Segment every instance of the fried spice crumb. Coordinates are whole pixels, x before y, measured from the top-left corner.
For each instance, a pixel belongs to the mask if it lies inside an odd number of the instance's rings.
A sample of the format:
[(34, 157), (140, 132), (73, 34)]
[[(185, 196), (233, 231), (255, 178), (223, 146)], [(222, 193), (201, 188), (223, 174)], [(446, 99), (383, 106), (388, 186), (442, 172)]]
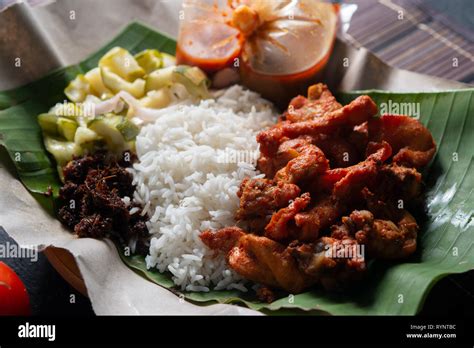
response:
[[(142, 253), (148, 250), (147, 242), (148, 230), (145, 223), (148, 217), (141, 215), (141, 207), (134, 204), (128, 207), (121, 198), (133, 196), (134, 188), (132, 181), (132, 176), (125, 168), (130, 166), (133, 161), (118, 161), (104, 153), (100, 152), (95, 154), (73, 159), (63, 170), (65, 183), (59, 191), (59, 197), (63, 203), (58, 213), (60, 220), (80, 238), (110, 238), (117, 241), (123, 245), (128, 245), (132, 241), (136, 241), (135, 252)], [(130, 215), (129, 210), (132, 206), (140, 209), (137, 213)]]

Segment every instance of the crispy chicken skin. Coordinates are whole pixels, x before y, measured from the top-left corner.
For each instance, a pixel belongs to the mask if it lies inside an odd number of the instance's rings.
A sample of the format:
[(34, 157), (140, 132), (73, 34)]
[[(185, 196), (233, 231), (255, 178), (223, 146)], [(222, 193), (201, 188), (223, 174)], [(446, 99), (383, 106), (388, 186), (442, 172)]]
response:
[(417, 205), (419, 200), (422, 196), (423, 187), (422, 186), (422, 175), (414, 168), (409, 168), (393, 163), (382, 165), (377, 175), (377, 178), (372, 185), (367, 185), (367, 187), (379, 197), (383, 201), (397, 203), (401, 200), (403, 201), (405, 205), (412, 206)]
[(270, 287), (282, 289), (290, 293), (298, 293), (319, 282), (325, 287), (331, 289), (338, 288), (352, 280), (360, 277), (366, 270), (365, 260), (355, 253), (348, 258), (342, 257), (338, 258), (327, 254), (328, 252), (335, 251), (344, 246), (356, 246), (357, 242), (348, 238), (344, 240), (337, 240), (333, 238), (324, 237), (315, 244), (301, 244), (297, 242), (290, 244), (288, 247), (269, 238), (246, 233), (242, 230), (225, 228), (216, 232), (206, 231), (201, 234), (201, 238), (205, 244), (212, 248), (218, 247), (220, 251), (227, 252), (227, 259), (230, 267), (243, 277)]
[(336, 222), (337, 218), (344, 214), (348, 206), (355, 204), (364, 199), (362, 192), (363, 188), (372, 183), (377, 177), (379, 169), (383, 161), (387, 159), (391, 153), (390, 146), (386, 143), (374, 144), (372, 149), (373, 153), (368, 156), (366, 160), (356, 165), (346, 168), (337, 169), (328, 171), (316, 181), (316, 190), (321, 190), (322, 185), (326, 191), (332, 192), (329, 196), (324, 196), (315, 202), (313, 207), (307, 211), (299, 213), (295, 216), (296, 225), (300, 228), (296, 238), (302, 241), (314, 241), (319, 237), (320, 231), (326, 229)]
[(328, 228), (334, 223), (336, 222), (338, 217), (345, 212), (346, 208), (344, 204), (333, 196), (329, 195), (330, 196), (323, 196), (314, 202), (309, 210), (296, 214), (294, 218), (295, 223), (298, 228), (295, 234), (295, 239), (306, 242), (316, 241), (320, 234), (321, 230)]
[(333, 192), (338, 196), (349, 195), (343, 191), (355, 192), (355, 188), (349, 186), (359, 182), (358, 186), (366, 184), (374, 178), (380, 165), (390, 157), (391, 153), (391, 148), (386, 141), (378, 144), (374, 143), (370, 143), (368, 147), (370, 151), (366, 159), (358, 164), (348, 167), (336, 168), (327, 170), (324, 174), (316, 178), (315, 179), (310, 189), (311, 192)]
[(326, 85), (320, 83), (310, 87), (308, 90), (308, 98), (302, 96), (298, 96), (292, 99), (287, 110), (283, 115), (283, 119), (287, 120), (293, 123), (305, 121), (309, 121), (327, 114), (338, 109), (342, 108), (342, 105), (337, 102), (335, 98), (329, 90)]
[[(418, 170), (430, 162), (436, 150), (432, 135), (421, 123), (406, 116), (383, 116), (376, 119), (377, 107), (369, 96), (361, 96), (344, 106), (340, 105), (324, 84), (309, 87), (308, 97), (298, 96), (294, 98), (276, 125), (259, 133), (257, 137), (261, 151), (258, 167), (268, 178), (244, 179), (239, 190), (240, 205), (234, 217), (245, 225), (245, 230), (238, 227), (228, 227), (215, 231), (206, 231), (201, 234), (202, 241), (210, 248), (225, 255), (229, 266), (243, 277), (263, 285), (258, 293), (266, 300), (274, 299), (271, 288), (279, 288), (291, 293), (297, 293), (318, 284), (328, 290), (345, 289), (353, 283), (361, 280), (367, 272), (366, 258), (396, 260), (407, 258), (416, 251), (419, 226), (409, 211), (421, 201), (423, 189), (422, 176)], [(335, 250), (354, 251), (348, 254), (330, 253)]]
[(284, 122), (279, 123), (267, 130), (260, 132), (257, 136), (257, 140), (260, 145), (260, 151), (266, 156), (273, 156), (278, 149), (279, 144), (284, 140), (291, 138), (295, 138), (303, 135), (328, 134), (338, 131), (338, 128), (347, 128), (351, 129), (355, 126), (360, 124), (366, 121), (377, 113), (377, 106), (369, 96), (360, 96), (349, 104), (341, 108), (331, 112), (321, 117), (308, 121), (294, 123)]
[(368, 121), (361, 124), (356, 126), (355, 126), (347, 136), (347, 141), (354, 147), (354, 151), (360, 154), (364, 154), (366, 150), (367, 145), (369, 141), (368, 126)]
[(264, 220), (270, 217), (274, 211), (283, 207), (287, 206), (289, 202), (299, 196), (301, 191), (299, 187), (291, 183), (277, 182), (266, 179), (244, 179), (237, 194), (240, 199), (240, 206), (235, 215), (236, 220), (251, 220), (256, 219), (265, 221), (264, 227), (268, 221)]
[(406, 116), (390, 115), (381, 116), (383, 117), (370, 119), (368, 123), (369, 137), (371, 141), (379, 142), (383, 140), (389, 143), (393, 149), (394, 154), (393, 161), (398, 164), (409, 167), (420, 168), (426, 166), (432, 159), (436, 151), (436, 146), (429, 130), (418, 121), (412, 118)]
[(359, 158), (359, 156), (354, 145), (337, 135), (332, 135), (320, 134), (313, 136), (302, 136), (284, 141), (280, 144), (277, 151), (274, 156), (268, 156), (262, 155), (257, 162), (259, 170), (265, 174), (269, 178), (274, 178), (276, 172), (283, 168), (292, 160), (311, 150), (318, 153), (318, 159), (325, 162), (326, 156), (333, 167), (346, 167), (356, 163)]
[(296, 183), (301, 183), (324, 173), (329, 169), (329, 163), (324, 154), (319, 148), (311, 144), (308, 144), (300, 147), (298, 155), (287, 163), (286, 166), (279, 170), (275, 175), (274, 180), (280, 182), (298, 184)]
[(212, 249), (227, 252), (227, 259), (230, 267), (244, 278), (272, 287), (280, 288), (293, 293), (301, 292), (305, 288), (312, 285), (317, 280), (307, 275), (299, 269), (296, 261), (285, 246), (266, 237), (258, 236), (252, 234), (248, 234), (237, 228), (230, 229), (225, 228), (216, 232), (206, 231), (201, 234), (201, 238), (204, 243)]
[(201, 240), (211, 249), (216, 251), (221, 252), (227, 253), (236, 245), (238, 241), (246, 232), (240, 228), (235, 226), (230, 227), (226, 227), (219, 230), (219, 233), (215, 233), (210, 230), (203, 231), (200, 236)]
[(375, 258), (388, 259), (399, 259), (408, 257), (416, 251), (417, 242), (416, 240), (419, 228), (413, 216), (405, 210), (401, 219), (395, 223), (389, 220), (375, 219), (373, 224), (373, 228), (367, 233), (363, 232), (356, 234), (356, 239), (359, 243), (366, 244), (368, 248), (368, 252)]
[(307, 136), (303, 136), (298, 138), (292, 139), (285, 141), (280, 144), (278, 149), (274, 156), (268, 157), (262, 155), (258, 161), (258, 166), (259, 170), (263, 172), (269, 178), (273, 178), (276, 172), (286, 166), (288, 162), (295, 158), (299, 156), (304, 148), (311, 144), (311, 137)]
[(318, 136), (313, 136), (313, 143), (317, 146), (322, 150), (329, 161), (330, 162), (330, 166), (334, 168), (345, 167), (355, 164), (361, 159), (356, 146), (351, 141), (347, 140), (341, 135), (330, 135), (322, 134)]
[[(303, 244), (296, 242), (290, 244), (289, 248), (293, 257), (297, 260), (300, 269), (306, 274), (317, 279), (326, 290), (342, 290), (363, 278), (366, 273), (367, 268), (364, 256), (357, 241), (351, 238), (338, 239), (330, 237), (322, 237), (316, 243), (308, 244)], [(347, 255), (337, 256), (339, 252), (347, 253)]]
[(313, 277), (307, 275), (299, 269), (298, 264), (285, 246), (268, 238), (257, 236), (251, 234), (247, 234), (240, 238), (236, 246), (230, 250), (228, 257), (228, 261), (231, 268), (245, 278), (271, 286), (283, 289), (291, 293), (298, 293), (309, 286), (313, 285), (318, 280)]
[(405, 258), (416, 252), (416, 241), (418, 230), (418, 226), (413, 216), (405, 210), (400, 210), (396, 217), (392, 216), (393, 221), (375, 218), (371, 211), (364, 210), (355, 210), (347, 217), (342, 218), (343, 226), (332, 226), (332, 237), (342, 238), (346, 232), (346, 237), (353, 237), (360, 244), (366, 245), (368, 253), (371, 257), (383, 259), (396, 259)]
[(290, 203), (288, 207), (282, 208), (272, 215), (271, 220), (265, 228), (265, 236), (277, 241), (283, 241), (287, 240), (291, 237), (296, 235), (295, 230), (294, 218), (297, 213), (304, 210), (308, 206), (310, 202), (310, 193), (304, 193), (303, 195), (297, 198), (292, 202)]

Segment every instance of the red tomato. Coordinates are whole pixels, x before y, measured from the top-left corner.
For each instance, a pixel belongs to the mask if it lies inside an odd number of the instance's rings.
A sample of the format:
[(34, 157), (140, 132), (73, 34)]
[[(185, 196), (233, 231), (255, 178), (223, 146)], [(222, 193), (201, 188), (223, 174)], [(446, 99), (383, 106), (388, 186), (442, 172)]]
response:
[(26, 288), (21, 280), (13, 270), (4, 263), (0, 261), (0, 315), (16, 315), (21, 316), (26, 315), (30, 315), (31, 313), (29, 298)]

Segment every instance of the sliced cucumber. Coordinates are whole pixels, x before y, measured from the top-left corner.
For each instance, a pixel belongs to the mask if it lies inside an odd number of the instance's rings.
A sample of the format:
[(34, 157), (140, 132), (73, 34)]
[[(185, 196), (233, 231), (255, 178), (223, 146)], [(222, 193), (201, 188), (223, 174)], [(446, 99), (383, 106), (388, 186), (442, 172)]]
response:
[(128, 148), (128, 143), (127, 145), (122, 132), (118, 129), (118, 125), (122, 123), (125, 118), (122, 116), (99, 116), (94, 119), (88, 123), (88, 128), (92, 130), (104, 139), (106, 143), (109, 150), (116, 153), (120, 153)]
[(175, 56), (168, 54), (164, 52), (162, 52), (161, 55), (162, 55), (163, 67), (164, 68), (177, 65), (176, 64), (176, 60)]
[(104, 99), (109, 98), (113, 96), (112, 92), (108, 89), (105, 86), (102, 80), (101, 71), (100, 73), (100, 68), (94, 68), (88, 72), (84, 75), (90, 86), (91, 92), (91, 93), (99, 98)]
[(191, 67), (184, 65), (179, 65), (175, 67), (175, 73), (186, 78), (190, 82), (194, 85), (197, 86), (205, 85), (207, 88), (209, 85), (209, 81), (207, 77), (203, 71), (197, 67)]
[(140, 131), (138, 127), (128, 119), (124, 117), (121, 123), (120, 123), (115, 127), (119, 130), (123, 137), (125, 141), (131, 141), (135, 139), (139, 132)]
[(126, 91), (132, 95), (136, 98), (142, 98), (145, 94), (145, 80), (138, 78), (132, 83), (127, 81), (123, 79), (118, 75), (114, 73), (110, 70), (106, 68), (101, 68), (101, 74), (104, 85), (114, 93), (118, 93), (122, 90)]
[(88, 81), (84, 75), (80, 74), (73, 80), (69, 84), (64, 91), (65, 95), (73, 102), (81, 102), (85, 99), (87, 95), (91, 93), (90, 85)]
[(180, 83), (185, 86), (189, 93), (194, 96), (203, 99), (209, 98), (209, 94), (208, 89), (210, 82), (204, 72), (197, 67), (191, 67), (183, 65), (175, 67), (173, 78), (174, 82)]
[(170, 86), (173, 82), (173, 75), (175, 66), (169, 67), (157, 70), (148, 75), (146, 79), (146, 83), (145, 88), (146, 91), (158, 90), (164, 87)]
[(74, 141), (77, 145), (81, 145), (82, 146), (83, 144), (92, 142), (100, 139), (99, 135), (95, 132), (87, 127), (81, 126), (82, 127), (78, 127), (75, 134)]
[(67, 118), (61, 117), (59, 117), (57, 121), (58, 129), (60, 135), (64, 137), (67, 141), (73, 141), (78, 125), (76, 121)]
[(156, 70), (147, 76), (145, 89), (146, 91), (157, 90), (171, 85), (174, 83), (181, 83), (191, 95), (203, 99), (209, 98), (208, 85), (209, 87), (209, 81), (206, 75), (198, 68), (181, 65), (179, 66), (172, 66), (157, 70)]
[(68, 141), (73, 141), (76, 130), (78, 126), (77, 122), (71, 118), (61, 117), (54, 114), (48, 113), (38, 115), (38, 121), (43, 131), (47, 135), (57, 137), (59, 136), (62, 137)]
[(44, 139), (45, 147), (54, 157), (59, 166), (63, 166), (73, 158), (73, 156), (79, 156), (83, 154), (82, 148), (73, 142), (64, 141), (53, 137), (46, 136)]
[(167, 106), (171, 103), (172, 99), (171, 100), (170, 92), (168, 88), (163, 88), (158, 90), (154, 90), (147, 93), (147, 95), (140, 100), (140, 104), (145, 107), (158, 109), (163, 108)]
[(163, 67), (163, 60), (161, 52), (155, 49), (147, 49), (139, 53), (134, 56), (138, 64), (145, 70), (146, 74), (148, 74), (153, 71), (159, 69)]
[(58, 164), (57, 167), (57, 171), (61, 182), (63, 183), (65, 182), (63, 169), (61, 165)]
[(143, 68), (139, 65), (133, 56), (126, 50), (120, 47), (114, 47), (105, 54), (100, 60), (98, 64), (100, 68), (106, 68), (123, 79), (129, 82), (133, 82), (136, 79), (144, 76), (145, 72)]
[(58, 116), (54, 114), (48, 113), (45, 113), (38, 115), (38, 122), (43, 131), (44, 132), (49, 135), (55, 136), (59, 135), (57, 123)]

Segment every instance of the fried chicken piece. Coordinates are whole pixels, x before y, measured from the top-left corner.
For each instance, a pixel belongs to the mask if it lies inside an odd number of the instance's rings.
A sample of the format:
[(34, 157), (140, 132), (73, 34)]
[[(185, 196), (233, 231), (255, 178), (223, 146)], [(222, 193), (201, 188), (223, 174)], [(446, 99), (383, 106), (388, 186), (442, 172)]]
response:
[(366, 160), (356, 165), (346, 168), (346, 173), (343, 178), (342, 178), (335, 183), (332, 192), (332, 194), (339, 199), (344, 199), (350, 201), (357, 200), (362, 189), (376, 179), (380, 168), (383, 162), (389, 158), (392, 152), (390, 145), (385, 142), (380, 143), (369, 143), (367, 147), (368, 155)]
[(358, 153), (357, 148), (352, 144), (341, 136), (337, 135), (333, 135), (329, 136), (321, 133), (318, 137), (313, 137), (313, 143), (321, 149), (324, 153), (328, 159), (332, 168), (336, 168), (347, 167), (355, 164), (359, 161), (360, 157)]
[(317, 281), (317, 278), (307, 275), (300, 270), (297, 263), (287, 248), (281, 244), (265, 237), (261, 237), (248, 234), (242, 237), (234, 248), (228, 253), (228, 261), (231, 268), (245, 278), (270, 286), (283, 289), (291, 293), (298, 293), (311, 286)]
[(378, 173), (377, 178), (372, 185), (368, 185), (371, 191), (375, 193), (382, 201), (397, 203), (401, 200), (406, 204), (413, 206), (417, 203), (422, 196), (422, 175), (414, 168), (408, 168), (394, 163), (382, 165)]
[(240, 206), (235, 215), (236, 220), (244, 220), (250, 222), (252, 230), (261, 231), (268, 222), (271, 216), (275, 211), (288, 205), (290, 201), (298, 197), (301, 191), (299, 187), (293, 184), (281, 182), (276, 182), (266, 179), (251, 179), (247, 178), (242, 181), (239, 190), (237, 194), (240, 199)]
[(373, 153), (368, 156), (366, 160), (356, 165), (349, 167), (330, 170), (314, 181), (311, 191), (316, 193), (327, 192), (331, 193), (318, 199), (310, 210), (299, 213), (295, 216), (295, 221), (296, 225), (299, 229), (296, 238), (302, 241), (315, 241), (319, 236), (321, 231), (331, 226), (348, 208), (364, 200), (362, 192), (365, 187), (373, 182), (377, 177), (379, 169), (383, 161), (387, 159), (391, 153), (391, 149), (388, 143), (384, 142), (380, 144), (373, 144), (370, 148)]
[(275, 175), (274, 180), (281, 182), (296, 184), (315, 177), (324, 173), (329, 169), (329, 163), (324, 154), (319, 148), (311, 144), (300, 146), (298, 156), (289, 161), (284, 168), (280, 169)]
[(200, 238), (206, 246), (207, 245), (211, 249), (217, 251), (227, 253), (236, 245), (238, 241), (242, 236), (246, 234), (245, 230), (235, 226), (230, 227), (226, 227), (221, 229), (217, 232), (213, 232), (212, 230), (205, 230), (200, 234)]
[[(399, 259), (407, 257), (416, 251), (416, 241), (418, 230), (419, 229), (415, 219), (408, 211), (401, 209), (397, 215), (401, 217), (393, 220), (396, 222), (385, 219), (376, 219), (372, 213), (366, 210), (360, 211), (353, 211), (348, 217), (344, 217), (342, 221), (351, 235), (353, 235), (358, 243), (366, 245), (368, 253), (373, 257), (383, 259)], [(341, 230), (338, 228), (333, 228), (333, 236), (341, 237)]]
[(368, 122), (365, 122), (361, 124), (354, 127), (347, 137), (348, 142), (352, 145), (357, 152), (361, 155), (365, 153), (367, 145), (369, 141), (368, 130)]
[(266, 178), (270, 179), (274, 179), (273, 178), (275, 174), (278, 169), (276, 169), (274, 159), (271, 157), (260, 154), (260, 156), (257, 161), (257, 169), (261, 172), (265, 174)]
[(260, 132), (257, 136), (257, 140), (260, 144), (260, 151), (266, 156), (271, 156), (275, 154), (280, 144), (288, 138), (295, 138), (304, 135), (330, 134), (340, 129), (348, 128), (352, 129), (353, 127), (366, 121), (377, 113), (377, 107), (373, 100), (368, 96), (360, 96), (349, 104), (341, 108), (331, 112), (321, 117), (308, 121), (294, 123), (282, 122), (274, 126), (267, 130)]
[(245, 233), (244, 231), (238, 228), (225, 228), (215, 232), (209, 231), (203, 232), (200, 236), (203, 242), (210, 248), (219, 252), (227, 252), (227, 261), (231, 269), (232, 269), (245, 278), (270, 287), (283, 289), (291, 293), (298, 293), (315, 283), (316, 280), (302, 272), (288, 249), (283, 245), (268, 238)]
[(377, 177), (379, 165), (372, 161), (366, 161), (349, 171), (342, 179), (335, 183), (332, 195), (338, 199), (352, 202), (360, 200), (362, 190), (366, 185)]
[[(363, 187), (376, 178), (378, 169), (378, 161), (384, 160), (390, 156), (390, 147), (387, 143), (383, 143), (378, 150), (369, 156), (367, 160), (355, 166), (347, 168), (334, 174), (338, 180), (329, 184), (323, 185), (331, 185), (331, 190), (332, 194), (328, 196), (323, 196), (314, 203), (313, 208), (305, 212), (297, 212), (294, 216), (294, 220), (297, 228), (292, 228), (293, 233), (295, 238), (302, 241), (314, 241), (319, 237), (320, 231), (325, 229), (331, 226), (341, 214), (343, 214), (346, 208), (344, 201), (352, 201), (356, 199), (360, 199), (360, 193)], [(284, 233), (279, 232), (275, 235), (267, 234), (277, 240), (283, 240), (288, 237), (289, 232), (287, 228)], [(281, 171), (285, 170), (289, 167), (288, 165), (274, 176), (276, 180), (289, 180), (281, 177)], [(287, 210), (282, 210), (281, 214), (286, 217)], [(270, 224), (270, 231), (275, 228), (275, 224)], [(313, 176), (323, 173), (314, 171)], [(325, 176), (332, 175), (326, 170)], [(281, 218), (280, 215), (276, 215), (274, 219)], [(293, 213), (295, 209), (288, 209)], [(313, 181), (318, 184), (318, 179)], [(296, 160), (303, 157), (296, 157)], [(300, 177), (294, 181), (299, 181)]]
[(405, 258), (412, 254), (416, 251), (417, 244), (416, 240), (419, 228), (413, 216), (408, 211), (404, 211), (403, 216), (396, 224), (389, 220), (375, 219), (371, 233), (363, 233), (356, 234), (356, 238), (360, 243), (367, 244), (369, 252), (377, 258), (390, 259), (396, 259)]
[(405, 166), (417, 168), (421, 168), (427, 165), (433, 157), (436, 151), (436, 145), (430, 131), (417, 120), (407, 116), (389, 115), (385, 115), (379, 118), (373, 118), (368, 121), (369, 139), (371, 141), (379, 142), (383, 140), (388, 142), (392, 146), (394, 155), (393, 162)]
[(290, 244), (289, 249), (292, 255), (296, 260), (300, 269), (309, 276), (317, 279), (326, 290), (336, 290), (343, 289), (362, 278), (366, 273), (367, 269), (364, 256), (363, 249), (354, 239), (350, 238), (339, 239), (328, 237), (323, 237), (313, 244), (301, 244), (297, 242)]
[(329, 90), (327, 86), (321, 83), (319, 83), (308, 87), (308, 99), (302, 96), (298, 96), (292, 99), (287, 110), (283, 115), (284, 119), (293, 123), (312, 120), (316, 118), (321, 117), (335, 110), (342, 108), (342, 105), (337, 102), (336, 99)]
[(257, 165), (259, 170), (263, 172), (269, 178), (273, 178), (276, 172), (287, 165), (289, 161), (297, 157), (301, 154), (302, 149), (311, 144), (311, 137), (307, 136), (302, 136), (297, 138), (284, 141), (280, 144), (277, 151), (274, 155), (269, 157), (262, 154), (258, 161)]
[(280, 210), (273, 214), (271, 219), (269, 223), (265, 228), (265, 236), (271, 239), (278, 241), (284, 241), (289, 239), (294, 232), (295, 227), (294, 220), (295, 215), (299, 212), (304, 210), (308, 206), (310, 202), (310, 193), (305, 193), (294, 200), (288, 207), (282, 208)]
[(349, 216), (345, 216), (341, 218), (342, 224), (336, 225), (331, 226), (331, 237), (337, 239), (354, 238), (355, 233), (359, 231), (369, 232), (372, 227), (373, 222), (374, 218), (373, 214), (367, 210), (354, 210)]
[(392, 152), (390, 145), (386, 142), (380, 143), (369, 143), (368, 148), (369, 151), (366, 160), (352, 166), (343, 168), (337, 168), (329, 170), (314, 181), (310, 189), (311, 192), (333, 192), (338, 198), (347, 197), (352, 193), (359, 191), (362, 187), (369, 184), (377, 175), (380, 165), (389, 158)]
[(296, 231), (297, 232), (294, 238), (300, 241), (307, 242), (313, 242), (318, 239), (321, 230), (323, 230), (331, 226), (346, 209), (344, 204), (333, 196), (329, 195), (330, 196), (322, 196), (312, 204), (312, 208), (307, 211), (297, 213), (294, 218), (295, 223), (298, 228)]
[[(366, 270), (365, 261), (356, 249), (357, 245), (355, 240), (348, 238), (344, 240), (337, 240), (333, 238), (323, 237), (314, 244), (302, 244), (298, 242), (294, 242), (287, 247), (266, 237), (256, 236), (234, 227), (235, 228), (225, 228), (215, 232), (209, 231), (203, 232), (200, 237), (207, 246), (216, 251), (226, 253), (227, 260), (229, 267), (245, 278), (272, 288), (279, 288), (291, 293), (299, 293), (319, 282), (328, 289), (338, 288), (359, 278)], [(339, 254), (342, 248), (343, 255)]]
[(321, 162), (325, 162), (326, 157), (333, 167), (346, 167), (357, 162), (359, 156), (354, 146), (340, 136), (321, 134), (315, 136), (302, 136), (284, 141), (280, 144), (276, 153), (272, 156), (261, 155), (257, 163), (258, 169), (262, 172), (269, 178), (274, 178), (276, 172), (283, 168), (292, 160), (304, 154), (309, 155), (310, 150), (314, 152), (314, 155), (318, 155)]
[(405, 204), (411, 207), (413, 207), (412, 201), (417, 199), (418, 197), (410, 200), (406, 200), (407, 203), (403, 200), (398, 199), (398, 196), (387, 200), (383, 200), (379, 194), (375, 194), (367, 187), (362, 190), (362, 194), (366, 202), (367, 209), (373, 213), (375, 217), (386, 220), (397, 221), (401, 220), (404, 216), (404, 208)]

